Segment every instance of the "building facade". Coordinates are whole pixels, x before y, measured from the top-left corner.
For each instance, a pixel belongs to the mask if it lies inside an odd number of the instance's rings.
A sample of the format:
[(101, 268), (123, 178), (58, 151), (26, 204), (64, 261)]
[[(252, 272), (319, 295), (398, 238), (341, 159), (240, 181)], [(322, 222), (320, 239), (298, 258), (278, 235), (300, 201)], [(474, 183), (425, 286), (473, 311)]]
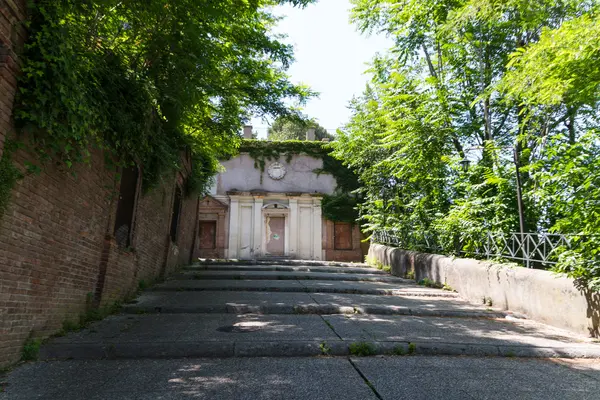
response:
[(322, 197), (336, 193), (337, 182), (333, 176), (323, 172), (323, 159), (303, 154), (280, 154), (279, 158), (265, 162), (262, 169), (250, 154), (242, 152), (235, 158), (222, 162), (224, 171), (218, 175), (210, 195), (200, 201), (197, 257), (203, 258), (258, 259), (279, 257), (293, 259), (316, 260), (359, 261), (363, 259), (360, 230), (357, 225), (325, 220), (322, 211)]

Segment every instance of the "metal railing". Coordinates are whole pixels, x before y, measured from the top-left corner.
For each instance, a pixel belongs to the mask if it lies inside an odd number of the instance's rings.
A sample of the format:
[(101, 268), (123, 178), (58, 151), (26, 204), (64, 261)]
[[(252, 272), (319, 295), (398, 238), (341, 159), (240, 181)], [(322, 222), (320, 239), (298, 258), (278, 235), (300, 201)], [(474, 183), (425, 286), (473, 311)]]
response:
[(414, 234), (401, 234), (400, 231), (394, 230), (381, 230), (373, 233), (371, 240), (376, 243), (388, 245), (396, 247), (401, 247), (421, 249), (431, 251), (438, 251), (442, 249), (436, 242), (434, 235), (428, 233)]
[[(482, 240), (476, 240), (472, 242), (477, 243), (473, 249), (459, 251), (461, 255), (482, 257), (487, 259), (498, 258), (510, 259), (521, 263), (528, 268), (546, 268), (556, 264), (560, 253), (571, 249), (575, 239), (582, 236), (544, 233), (529, 233), (525, 234), (517, 233), (494, 233), (488, 232)], [(372, 242), (399, 247), (420, 249), (434, 252), (441, 250), (433, 235), (427, 234), (413, 235), (409, 238), (402, 238), (396, 230), (376, 231), (372, 236)], [(458, 248), (463, 248), (459, 244)]]
[(559, 252), (571, 249), (572, 242), (575, 236), (559, 234), (539, 233), (511, 233), (507, 234), (499, 233), (489, 233), (488, 231), (485, 241), (478, 247), (474, 249), (473, 254), (489, 258), (504, 258), (518, 261), (528, 268), (532, 268), (536, 266), (548, 267), (556, 264), (558, 260)]

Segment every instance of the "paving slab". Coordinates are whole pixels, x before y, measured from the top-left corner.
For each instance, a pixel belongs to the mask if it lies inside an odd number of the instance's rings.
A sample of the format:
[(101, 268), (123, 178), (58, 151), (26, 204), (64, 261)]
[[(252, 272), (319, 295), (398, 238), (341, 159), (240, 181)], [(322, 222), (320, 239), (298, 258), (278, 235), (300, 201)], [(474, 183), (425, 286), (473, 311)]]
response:
[(274, 313), (290, 314), (296, 313), (295, 308), (308, 305), (318, 305), (308, 293), (300, 293), (249, 291), (232, 292), (226, 291), (193, 291), (167, 292), (147, 292), (138, 297), (135, 301), (124, 306), (124, 311), (130, 313), (150, 313), (154, 312), (169, 313)]
[(345, 267), (349, 267), (372, 268), (368, 264), (356, 262), (344, 262), (315, 260), (302, 260), (280, 259), (245, 260), (231, 259), (199, 259), (198, 262), (192, 265), (242, 265), (246, 266), (251, 265), (272, 265), (285, 266), (289, 265), (296, 266), (324, 266)]
[(8, 378), (5, 391), (0, 393), (0, 399), (23, 400), (27, 399), (96, 400), (153, 399), (200, 399), (223, 400), (283, 399), (296, 400), (314, 399), (377, 400), (375, 396), (346, 358), (238, 358), (231, 359), (147, 360), (124, 361), (118, 360), (48, 362), (24, 365), (16, 369)]
[(503, 320), (404, 316), (336, 315), (322, 316), (344, 341), (405, 342), (416, 343), (418, 354), (486, 354), (522, 356), (532, 357), (539, 356), (557, 357), (562, 355), (568, 357), (600, 357), (600, 345), (587, 338), (577, 336), (564, 331), (530, 321)]
[(102, 343), (147, 342), (151, 341), (155, 342), (230, 341), (325, 340), (338, 339), (323, 321), (321, 317), (316, 315), (263, 315), (245, 314), (241, 315), (227, 314), (149, 314), (147, 315), (116, 315), (92, 324), (87, 328), (64, 336), (52, 339), (48, 344)]
[(175, 276), (178, 279), (223, 279), (266, 280), (319, 280), (379, 282), (398, 283), (398, 284), (409, 283), (414, 284), (414, 281), (387, 275), (364, 273), (351, 273), (300, 271), (209, 271), (185, 271)]
[(415, 284), (372, 282), (324, 281), (291, 281), (266, 280), (183, 280), (173, 279), (154, 286), (150, 291), (255, 291), (288, 292), (327, 293), (343, 293), (385, 295), (421, 296), (430, 297), (459, 298), (456, 293), (430, 288), (421, 287)]
[(328, 281), (297, 281), (305, 288), (307, 292), (322, 293), (338, 293), (384, 295), (424, 296), (429, 297), (459, 298), (456, 293), (433, 288), (428, 288), (420, 286), (411, 281), (404, 283), (366, 282)]
[(580, 400), (587, 399), (597, 399), (600, 388), (600, 372), (596, 370), (587, 371), (587, 375), (581, 371), (559, 365), (550, 361), (512, 358), (437, 357), (378, 357), (374, 358), (355, 358), (351, 360), (370, 382), (382, 399), (412, 399), (416, 400), (445, 399), (496, 399), (500, 400), (517, 399), (559, 400), (566, 399)]
[(512, 315), (512, 313), (487, 307), (473, 305), (457, 297), (453, 297), (447, 298), (443, 297), (407, 296), (400, 295), (392, 296), (369, 295), (359, 294), (350, 294), (310, 293), (310, 297), (319, 304), (327, 304), (354, 307), (358, 309), (358, 313), (365, 314), (385, 314), (386, 309), (390, 310), (391, 315), (394, 310), (407, 309), (409, 315), (437, 315), (441, 313), (448, 313), (443, 316), (459, 315), (463, 312), (465, 316), (477, 316), (502, 317), (508, 315)]
[(286, 272), (303, 271), (308, 272), (353, 273), (366, 273), (386, 276), (390, 276), (390, 274), (382, 270), (370, 267), (356, 267), (314, 266), (292, 265), (242, 265), (212, 264), (204, 265), (197, 264), (188, 267), (184, 267), (183, 270), (190, 271), (279, 271)]
[(471, 305), (459, 299), (449, 299), (436, 297), (385, 296), (369, 295), (271, 292), (183, 291), (185, 292), (150, 292), (143, 294), (134, 302), (124, 306), (124, 311), (128, 313), (254, 313), (265, 314), (340, 314), (413, 315), (498, 318), (511, 313)]

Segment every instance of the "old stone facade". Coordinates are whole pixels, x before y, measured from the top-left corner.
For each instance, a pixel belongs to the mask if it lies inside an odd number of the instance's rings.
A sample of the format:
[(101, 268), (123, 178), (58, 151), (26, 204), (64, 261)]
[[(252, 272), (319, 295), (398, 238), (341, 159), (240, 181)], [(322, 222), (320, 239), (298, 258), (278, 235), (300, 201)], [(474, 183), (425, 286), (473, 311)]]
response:
[[(177, 266), (190, 262), (197, 235), (197, 216), (198, 198), (183, 194), (184, 180), (190, 168), (189, 156), (182, 155), (186, 167), (157, 188), (143, 194), (141, 188), (141, 172), (135, 169), (119, 180), (114, 171), (105, 168), (103, 154), (96, 150), (89, 165), (74, 166), (73, 174), (61, 170), (48, 163), (39, 175), (31, 174), (20, 180), (12, 191), (8, 209), (0, 218), (0, 368), (19, 359), (24, 342), (29, 338), (45, 337), (60, 330), (64, 321), (76, 321), (87, 309), (103, 307), (124, 299), (136, 290), (141, 281), (148, 283), (170, 272)], [(6, 138), (15, 135), (11, 119), (13, 99), (17, 88), (18, 60), (17, 51), (25, 36), (21, 22), (25, 16), (25, 0), (2, 0), (0, 4), (0, 155)], [(20, 149), (11, 156), (16, 167), (24, 171), (25, 161), (34, 161), (32, 154)]]
[(200, 202), (199, 213), (200, 225), (199, 230), (201, 239), (196, 248), (196, 257), (208, 258), (257, 259), (275, 257), (314, 260), (360, 261), (364, 258), (361, 249), (361, 234), (357, 225), (326, 220), (322, 215), (322, 196), (334, 194), (337, 184), (334, 176), (322, 172), (323, 163), (321, 159), (302, 154), (281, 154), (279, 158), (266, 163), (263, 170), (257, 166), (254, 159), (247, 153), (241, 153), (235, 158), (222, 162), (225, 171), (217, 176), (211, 195)]

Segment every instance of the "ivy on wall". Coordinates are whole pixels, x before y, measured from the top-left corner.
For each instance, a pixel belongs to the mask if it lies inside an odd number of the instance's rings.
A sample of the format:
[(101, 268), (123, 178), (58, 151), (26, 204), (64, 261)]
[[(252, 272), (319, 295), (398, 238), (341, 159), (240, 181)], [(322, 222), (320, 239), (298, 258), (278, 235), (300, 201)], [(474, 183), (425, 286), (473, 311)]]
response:
[[(23, 65), (14, 110), (17, 132), (26, 134), (28, 149), (38, 154), (42, 165), (47, 161), (58, 162), (68, 169), (77, 163), (89, 162), (93, 148), (102, 149), (117, 166), (137, 165), (143, 172), (144, 189), (148, 190), (181, 166), (182, 152), (191, 152), (193, 177), (185, 184), (188, 191), (205, 191), (218, 167), (218, 160), (233, 153), (239, 141), (237, 131), (249, 112), (262, 115), (278, 115), (295, 114), (283, 99), (289, 98), (302, 102), (313, 94), (307, 87), (290, 83), (285, 72), (293, 59), (292, 47), (273, 39), (270, 31), (276, 18), (267, 8), (273, 4), (270, 0), (247, 2), (200, 2), (193, 0), (170, 2), (159, 0), (128, 1), (108, 0), (38, 0), (28, 2), (27, 22), (28, 40), (20, 57)], [(307, 5), (312, 0), (291, 0), (292, 5)]]
[(293, 155), (301, 154), (323, 160), (323, 167), (313, 171), (318, 174), (326, 173), (332, 175), (336, 180), (337, 184), (336, 193), (331, 195), (324, 195), (322, 204), (323, 216), (332, 221), (356, 223), (359, 217), (357, 207), (359, 200), (352, 192), (358, 188), (358, 180), (354, 172), (345, 166), (341, 162), (330, 155), (332, 149), (331, 144), (326, 142), (293, 140), (285, 141), (274, 141), (252, 140), (247, 139), (242, 141), (239, 152), (248, 154), (255, 161), (254, 166), (263, 173), (267, 161), (277, 161), (284, 156), (287, 163), (291, 162)]

